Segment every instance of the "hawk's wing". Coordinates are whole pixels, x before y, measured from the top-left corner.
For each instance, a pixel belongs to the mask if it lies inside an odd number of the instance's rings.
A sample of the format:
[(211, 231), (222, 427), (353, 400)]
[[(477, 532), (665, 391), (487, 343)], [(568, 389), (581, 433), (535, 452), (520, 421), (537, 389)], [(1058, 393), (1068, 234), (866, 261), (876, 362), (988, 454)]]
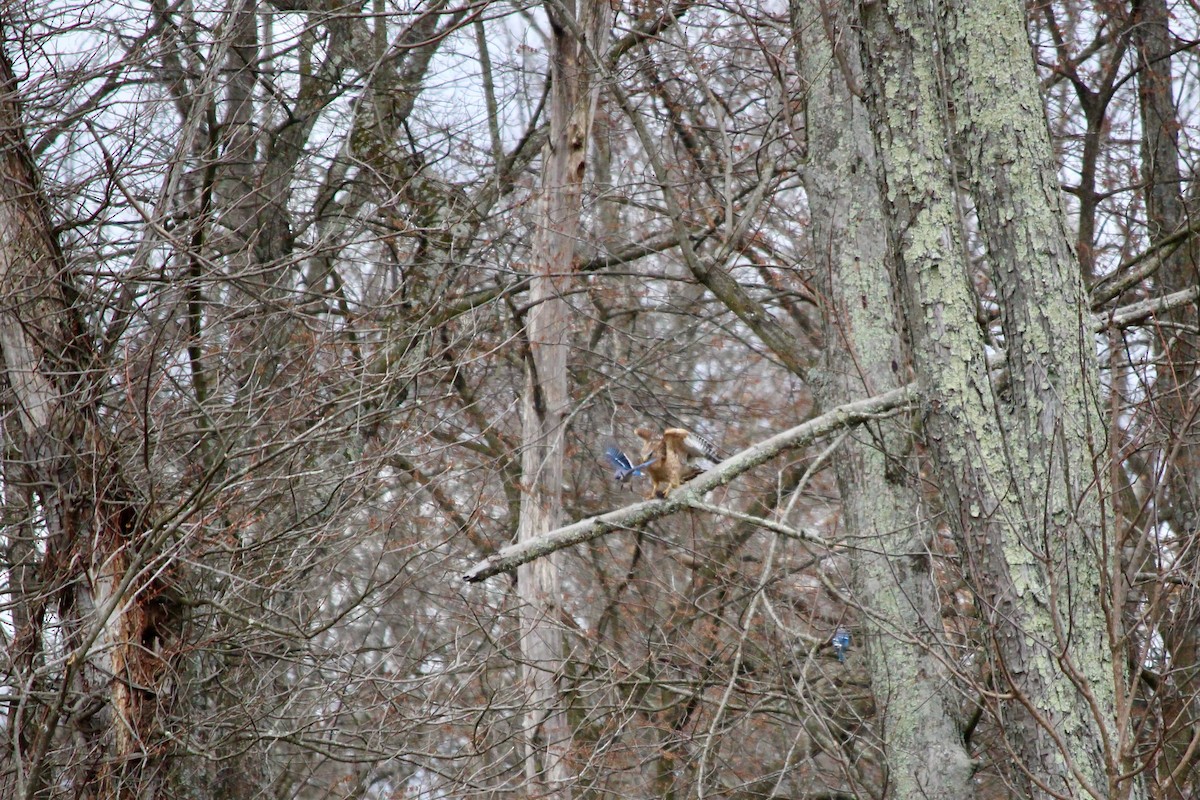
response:
[(643, 440), (643, 447), (640, 456), (643, 460), (656, 456), (655, 451), (659, 448), (662, 443), (662, 439), (646, 428), (640, 428), (635, 429), (635, 434)]
[(714, 462), (722, 461), (719, 451), (713, 443), (704, 437), (681, 428), (672, 428), (664, 432), (664, 438), (673, 438), (678, 441), (682, 449), (691, 457), (708, 459)]

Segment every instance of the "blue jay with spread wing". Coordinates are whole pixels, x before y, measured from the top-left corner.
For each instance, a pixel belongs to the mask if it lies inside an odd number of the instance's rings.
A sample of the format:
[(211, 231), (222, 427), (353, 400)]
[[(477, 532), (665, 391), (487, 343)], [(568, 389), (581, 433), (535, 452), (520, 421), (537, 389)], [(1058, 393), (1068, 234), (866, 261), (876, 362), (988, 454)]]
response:
[(613, 478), (620, 482), (625, 483), (631, 478), (643, 477), (647, 474), (643, 470), (658, 459), (652, 458), (638, 465), (634, 465), (625, 453), (614, 446), (609, 446), (605, 451), (604, 456), (615, 469)]

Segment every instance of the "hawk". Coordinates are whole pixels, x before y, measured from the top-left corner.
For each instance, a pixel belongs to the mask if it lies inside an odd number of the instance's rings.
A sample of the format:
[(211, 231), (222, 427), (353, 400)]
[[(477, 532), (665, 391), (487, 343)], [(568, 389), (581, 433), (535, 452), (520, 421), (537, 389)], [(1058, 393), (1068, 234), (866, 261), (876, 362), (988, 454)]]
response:
[(711, 442), (682, 428), (668, 428), (659, 437), (646, 428), (638, 428), (634, 431), (643, 441), (642, 460), (647, 462), (644, 470), (651, 479), (651, 488), (646, 498), (665, 498), (671, 490), (698, 474), (702, 469), (688, 463), (690, 458), (705, 458), (715, 462), (721, 460), (716, 448)]

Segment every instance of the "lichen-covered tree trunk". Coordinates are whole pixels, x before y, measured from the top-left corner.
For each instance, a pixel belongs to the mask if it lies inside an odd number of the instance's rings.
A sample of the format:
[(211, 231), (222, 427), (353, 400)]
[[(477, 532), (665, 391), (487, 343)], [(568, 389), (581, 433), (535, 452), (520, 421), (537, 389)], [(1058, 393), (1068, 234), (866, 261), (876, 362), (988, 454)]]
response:
[[(156, 710), (171, 701), (163, 682), (168, 670), (161, 652), (164, 629), (173, 615), (147, 565), (153, 556), (144, 527), (144, 513), (125, 481), (100, 420), (93, 347), (84, 329), (70, 270), (59, 246), (22, 125), (16, 80), (6, 55), (0, 52), (0, 315), (0, 353), (3, 359), (4, 390), (16, 414), (6, 424), (6, 451), (21, 454), (5, 459), (5, 494), (26, 499), (11, 506), (32, 515), (5, 532), (21, 537), (21, 580), (11, 588), (19, 653), (10, 685), (21, 697), (8, 711), (8, 770), (0, 788), (5, 797), (39, 797), (51, 781), (73, 796), (103, 798), (154, 797), (159, 781), (161, 736), (156, 727)], [(49, 645), (63, 666), (53, 680), (35, 673), (39, 655)], [(51, 629), (50, 614), (56, 614), (62, 629)]]
[[(870, 612), (859, 617), (860, 632), (877, 707), (888, 774), (889, 797), (958, 799), (974, 796), (973, 769), (955, 715), (956, 698), (945, 665), (959, 659), (944, 649), (945, 637), (936, 595), (928, 537), (934, 533), (922, 514), (911, 434), (903, 420), (884, 420), (859, 429), (836, 463), (847, 533), (856, 544), (852, 551), (854, 594)], [(826, 26), (803, 16), (803, 7), (795, 2), (793, 24), (802, 37), (801, 74), (807, 78), (809, 165), (805, 172), (815, 261), (826, 299), (824, 374), (810, 380), (821, 404), (828, 408), (890, 390), (908, 381), (891, 299), (887, 241), (877, 180), (878, 165), (865, 106), (849, 90), (838, 63), (853, 71), (851, 80), (858, 81), (856, 37), (835, 9), (827, 10)], [(837, 31), (836, 45), (845, 57), (834, 60), (826, 30)]]
[[(937, 485), (962, 546), (989, 633), (990, 688), (985, 700), (1015, 758), (1008, 776), (1023, 797), (1117, 797), (1135, 786), (1122, 781), (1123, 676), (1112, 660), (1112, 618), (1106, 615), (1113, 559), (1102, 522), (1105, 470), (1093, 462), (1105, 454), (1094, 349), (1081, 278), (1065, 231), (1042, 106), (1025, 32), (1022, 5), (1007, 0), (925, 3), (901, 0), (855, 5), (864, 29), (864, 78), (883, 165), (897, 286), (907, 325), (913, 363), (928, 404), (925, 429), (936, 468)], [(948, 140), (961, 143), (997, 296), (1007, 359), (1002, 385), (990, 374), (955, 201)]]
[(1132, 704), (1125, 691), (1119, 612), (1109, 613), (1120, 570), (1104, 519), (1107, 483), (1105, 427), (1099, 412), (1102, 400), (1088, 301), (1068, 231), (1036, 74), (1025, 31), (1024, 5), (1010, 0), (950, 0), (941, 51), (947, 54), (951, 102), (958, 110), (955, 135), (967, 155), (968, 179), (999, 300), (1009, 382), (1000, 419), (1012, 491), (1003, 547), (989, 543), (984, 567), (993, 592), (991, 607), (1001, 613), (1010, 606), (1023, 624), (997, 640), (998, 664), (1032, 700), (1036, 714), (1014, 702), (1005, 711), (1029, 735), (1019, 740), (1034, 782), (1057, 792), (1062, 764), (1073, 772), (1068, 787), (1089, 785), (1113, 798), (1137, 787), (1119, 780), (1133, 765), (1127, 757)]
[[(580, 224), (581, 200), (591, 121), (596, 100), (581, 41), (574, 31), (585, 31), (591, 47), (599, 53), (607, 35), (609, 5), (601, 0), (545, 4), (552, 35), (551, 62), (550, 137), (543, 151), (541, 205), (533, 251), (533, 275), (526, 324), (526, 379), (522, 405), (522, 492), (517, 541), (526, 541), (557, 527), (561, 521), (565, 423), (569, 412), (567, 362), (571, 325), (566, 295), (571, 283)], [(518, 589), (521, 600), (521, 646), (527, 706), (525, 762), (529, 796), (552, 799), (570, 797), (570, 756), (572, 737), (560, 684), (563, 668), (559, 558), (553, 554), (518, 569)], [(562, 17), (570, 14), (576, 25)]]

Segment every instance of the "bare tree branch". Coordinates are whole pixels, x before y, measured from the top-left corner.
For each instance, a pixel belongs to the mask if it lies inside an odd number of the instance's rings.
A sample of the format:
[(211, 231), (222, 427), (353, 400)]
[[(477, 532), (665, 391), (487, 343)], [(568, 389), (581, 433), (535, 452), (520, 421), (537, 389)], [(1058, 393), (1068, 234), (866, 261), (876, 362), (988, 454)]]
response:
[(911, 407), (918, 395), (916, 385), (910, 384), (883, 394), (846, 404), (767, 439), (734, 455), (680, 487), (665, 499), (642, 502), (565, 526), (533, 539), (506, 547), (475, 565), (462, 576), (466, 582), (479, 582), (565, 548), (588, 541), (614, 531), (631, 529), (697, 504), (699, 496), (731, 482), (736, 477), (782, 453), (805, 445), (832, 432), (877, 418), (891, 416)]

